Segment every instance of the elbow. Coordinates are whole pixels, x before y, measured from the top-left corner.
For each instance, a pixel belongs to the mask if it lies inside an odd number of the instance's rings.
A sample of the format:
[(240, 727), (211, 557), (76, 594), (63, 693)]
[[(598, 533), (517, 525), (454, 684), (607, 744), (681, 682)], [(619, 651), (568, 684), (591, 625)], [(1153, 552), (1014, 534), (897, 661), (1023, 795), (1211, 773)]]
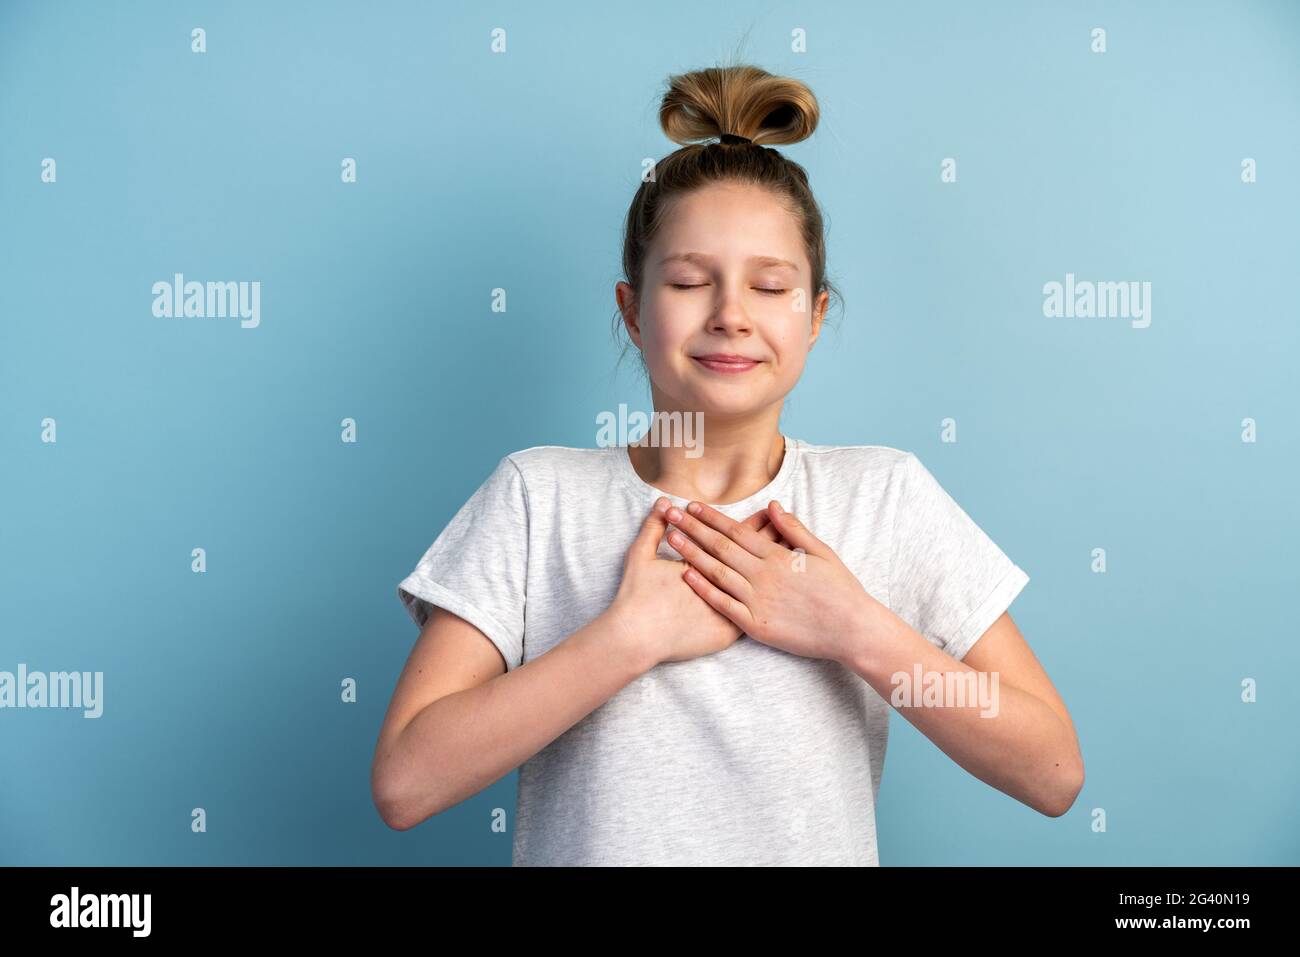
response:
[(414, 825), (402, 811), (402, 803), (399, 797), (391, 792), (386, 784), (377, 780), (372, 780), (371, 795), (372, 801), (382, 821), (390, 828), (397, 831), (405, 831)]
[(404, 793), (391, 771), (386, 770), (377, 759), (371, 769), (371, 795), (372, 801), (382, 821), (390, 828), (397, 831), (406, 831), (420, 822), (408, 812), (408, 802)]
[(407, 831), (445, 809), (440, 795), (432, 793), (426, 780), (424, 787), (418, 790), (404, 783), (390, 770), (385, 770), (376, 764), (371, 773), (371, 799), (380, 817), (389, 828), (398, 831)]
[(1083, 786), (1085, 779), (1085, 771), (1081, 755), (1076, 751), (1065, 773), (1061, 776), (1052, 796), (1044, 805), (1037, 809), (1047, 816), (1057, 818), (1067, 813), (1074, 804)]
[(417, 823), (402, 814), (399, 805), (375, 796), (374, 801), (375, 805), (381, 819), (390, 829), (397, 831), (407, 831)]

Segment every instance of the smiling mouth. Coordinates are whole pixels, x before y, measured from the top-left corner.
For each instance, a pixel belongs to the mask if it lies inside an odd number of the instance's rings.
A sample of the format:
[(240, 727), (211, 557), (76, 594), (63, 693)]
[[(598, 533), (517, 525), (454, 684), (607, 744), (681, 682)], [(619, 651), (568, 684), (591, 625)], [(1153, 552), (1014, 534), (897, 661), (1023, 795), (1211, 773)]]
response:
[(747, 359), (736, 357), (692, 356), (693, 361), (711, 371), (729, 374), (741, 373), (750, 370), (760, 364), (757, 360)]

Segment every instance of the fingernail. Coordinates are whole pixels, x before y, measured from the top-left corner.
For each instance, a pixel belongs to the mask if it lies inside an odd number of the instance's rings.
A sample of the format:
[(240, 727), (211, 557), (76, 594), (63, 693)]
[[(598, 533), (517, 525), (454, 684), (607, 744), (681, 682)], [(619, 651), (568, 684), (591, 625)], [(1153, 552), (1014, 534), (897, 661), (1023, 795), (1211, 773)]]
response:
[(687, 511), (694, 515), (699, 513), (701, 509), (700, 503), (696, 502), (691, 502), (687, 507)]
[(776, 511), (781, 513), (783, 510), (779, 503), (774, 500), (773, 504)]
[(668, 499), (661, 497), (656, 500), (653, 507), (655, 511), (660, 513), (664, 512), (668, 505)]
[(668, 509), (667, 516), (670, 520), (675, 522), (681, 520), (683, 516), (681, 510), (674, 506), (674, 507)]

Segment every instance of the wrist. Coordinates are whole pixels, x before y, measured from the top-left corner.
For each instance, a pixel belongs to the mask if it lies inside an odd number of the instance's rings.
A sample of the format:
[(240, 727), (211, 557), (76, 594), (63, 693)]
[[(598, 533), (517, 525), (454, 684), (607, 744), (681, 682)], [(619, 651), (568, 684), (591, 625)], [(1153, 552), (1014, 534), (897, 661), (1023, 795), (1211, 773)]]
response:
[(618, 606), (616, 602), (599, 615), (596, 622), (603, 634), (607, 648), (612, 648), (635, 678), (655, 667), (660, 661), (658, 649), (649, 637), (633, 626), (629, 619)]
[(893, 612), (864, 591), (858, 613), (847, 619), (852, 623), (837, 659), (841, 665), (865, 679), (879, 667), (885, 647), (892, 641), (896, 633), (893, 628), (901, 621)]

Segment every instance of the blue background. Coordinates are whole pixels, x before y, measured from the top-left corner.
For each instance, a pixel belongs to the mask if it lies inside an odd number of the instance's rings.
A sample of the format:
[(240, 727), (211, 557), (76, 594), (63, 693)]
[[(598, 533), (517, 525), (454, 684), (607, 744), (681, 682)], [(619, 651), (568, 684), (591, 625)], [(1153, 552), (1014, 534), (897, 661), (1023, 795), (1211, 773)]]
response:
[[(1011, 611), (1072, 710), (1088, 778), (1070, 813), (1051, 820), (973, 778), (895, 714), (878, 812), (881, 864), (1276, 864), (1300, 862), (1297, 672), (1297, 222), (1300, 218), (1300, 5), (1292, 3), (818, 3), (498, 4), (4, 3), (0, 16), (0, 669), (104, 671), (104, 717), (51, 709), (0, 711), (0, 862), (11, 864), (509, 864), (511, 835), (490, 832), (492, 808), (514, 809), (515, 774), (408, 833), (388, 830), (371, 804), (368, 774), (379, 724), (415, 633), (395, 586), (504, 453), (539, 444), (593, 446), (599, 411), (651, 407), (632, 354), (618, 372), (610, 330), (624, 216), (645, 159), (672, 151), (656, 122), (665, 76), (739, 57), (808, 82), (824, 109), (817, 134), (786, 152), (806, 167), (828, 218), (829, 273), (846, 297), (787, 404), (782, 430), (812, 442), (909, 448), (1032, 580)], [(178, 272), (193, 280), (260, 280), (262, 324), (153, 317), (151, 285)], [(1044, 318), (1042, 285), (1076, 278), (1152, 282), (1152, 322)], [(358, 680), (359, 703), (339, 702), (342, 678)], [(58, 444), (39, 441), (44, 417), (58, 420)], [(492, 28), (506, 28), (508, 53), (490, 53)], [(191, 833), (191, 808), (206, 808), (208, 833)], [(342, 158), (357, 158), (358, 182), (340, 182)], [(939, 182), (943, 158), (957, 158), (958, 182)], [(508, 289), (508, 312), (490, 311), (492, 288)], [(1258, 183), (1241, 183), (1242, 158), (1258, 161)], [(1258, 703), (1240, 702), (1244, 677), (1258, 680)], [(207, 29), (207, 53), (190, 52), (193, 27)], [(57, 184), (40, 182), (43, 158), (57, 159)], [(193, 547), (207, 549), (207, 573), (190, 572)], [(1094, 26), (1107, 29), (1107, 53), (1090, 52)], [(808, 53), (790, 52), (793, 28), (807, 30)], [(339, 441), (344, 417), (358, 421), (358, 442)], [(1106, 548), (1108, 572), (1090, 571), (1092, 548)], [(939, 440), (945, 417), (957, 419), (959, 442)], [(1240, 441), (1244, 417), (1258, 422), (1258, 443)], [(1107, 832), (1092, 831), (1092, 808), (1106, 809)]]

